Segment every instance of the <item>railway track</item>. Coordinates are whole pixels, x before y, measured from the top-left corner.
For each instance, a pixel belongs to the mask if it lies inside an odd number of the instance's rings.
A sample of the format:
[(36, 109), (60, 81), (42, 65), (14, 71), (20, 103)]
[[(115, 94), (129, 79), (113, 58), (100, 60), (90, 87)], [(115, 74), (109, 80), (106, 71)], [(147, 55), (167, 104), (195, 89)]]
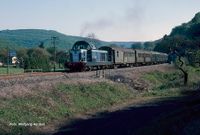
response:
[(19, 78), (22, 79), (20, 78), (33, 77), (48, 76), (56, 76), (65, 74), (62, 72), (49, 72), (43, 73), (39, 72), (36, 72), (32, 73), (27, 73), (19, 74), (5, 75), (0, 75), (0, 80), (4, 80), (19, 79)]
[[(67, 76), (69, 78), (74, 77), (78, 76), (76, 77), (81, 77), (81, 78), (85, 76), (89, 76), (97, 74), (97, 72), (95, 71), (87, 71), (83, 72), (44, 72), (46, 73), (42, 72), (33, 72), (20, 74), (10, 75), (0, 75), (0, 80), (4, 80), (21, 79), (31, 77), (35, 77), (50, 76), (50, 77), (53, 76)], [(140, 71), (140, 68), (142, 72), (143, 71), (142, 69), (146, 70), (145, 69), (153, 68), (155, 69), (160, 67), (158, 66), (164, 66), (169, 67), (169, 64), (160, 64), (156, 65), (152, 65), (146, 66), (134, 67), (130, 68), (130, 67), (125, 68), (109, 69), (105, 69), (105, 73), (108, 74), (110, 74), (110, 72), (117, 72), (115, 73), (120, 72), (128, 71), (128, 72), (133, 70)]]

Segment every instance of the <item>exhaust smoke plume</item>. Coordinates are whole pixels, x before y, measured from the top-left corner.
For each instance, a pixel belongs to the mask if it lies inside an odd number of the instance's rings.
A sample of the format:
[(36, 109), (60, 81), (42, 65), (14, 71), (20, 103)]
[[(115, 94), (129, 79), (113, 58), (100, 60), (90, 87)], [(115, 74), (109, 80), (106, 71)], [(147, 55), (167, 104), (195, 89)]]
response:
[(113, 24), (112, 20), (106, 19), (102, 19), (98, 20), (94, 22), (86, 22), (86, 23), (82, 25), (82, 30), (81, 28), (80, 36), (85, 36), (91, 33), (95, 33), (93, 31), (103, 30), (113, 25)]
[[(82, 25), (81, 29), (80, 36), (86, 36), (90, 33), (95, 33), (95, 35), (97, 35), (96, 33), (99, 32), (104, 33), (109, 30), (110, 30), (116, 31), (113, 34), (120, 34), (120, 30), (121, 31), (126, 32), (127, 30), (127, 33), (131, 31), (133, 34), (133, 36), (137, 34), (140, 30), (143, 20), (145, 17), (145, 10), (143, 6), (142, 7), (143, 0), (131, 0), (131, 5), (125, 9), (121, 15), (115, 13), (114, 15), (112, 14), (111, 16), (111, 14), (106, 18), (107, 17), (91, 22), (87, 22)], [(119, 33), (116, 33), (117, 30)]]

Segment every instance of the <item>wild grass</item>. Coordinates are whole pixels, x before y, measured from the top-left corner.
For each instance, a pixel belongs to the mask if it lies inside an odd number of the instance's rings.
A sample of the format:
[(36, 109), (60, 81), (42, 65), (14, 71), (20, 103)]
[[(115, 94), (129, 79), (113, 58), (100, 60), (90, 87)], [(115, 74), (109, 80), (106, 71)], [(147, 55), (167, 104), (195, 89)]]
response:
[(200, 79), (200, 68), (188, 67), (187, 66), (188, 78), (188, 82), (187, 86), (184, 86), (183, 82), (184, 82), (183, 78), (183, 74), (178, 70), (173, 72), (161, 72), (155, 71), (157, 72), (148, 73), (143, 76), (143, 79), (148, 81), (151, 85), (151, 90), (143, 93), (143, 96), (180, 96), (184, 90), (196, 89), (199, 87)]
[(26, 126), (10, 126), (10, 123), (17, 123), (15, 124), (24, 123), (45, 123), (45, 125), (51, 123), (52, 121), (66, 118), (70, 117), (78, 113), (83, 113), (94, 110), (96, 111), (113, 105), (114, 104), (122, 102), (132, 97), (132, 93), (124, 86), (120, 86), (112, 84), (105, 83), (101, 83), (87, 84), (72, 85), (74, 84), (62, 84), (64, 83), (59, 84), (52, 90), (48, 92), (43, 92), (36, 94), (32, 96), (22, 97), (18, 97), (10, 99), (0, 99), (0, 134), (6, 133), (19, 134), (26, 134), (30, 133), (30, 126), (24, 127)]
[[(181, 72), (178, 71), (174, 72), (165, 73), (159, 72), (149, 73), (144, 75), (143, 78), (147, 80), (152, 84), (152, 88), (151, 91), (146, 92), (142, 93), (142, 96), (147, 97), (174, 97), (174, 99), (178, 97), (184, 96), (182, 102), (186, 102), (184, 107), (179, 107), (175, 110), (172, 110), (168, 113), (164, 113), (156, 118), (149, 124), (141, 128), (135, 133), (133, 134), (140, 135), (147, 135), (151, 134), (156, 135), (168, 135), (175, 134), (194, 135), (198, 135), (200, 134), (200, 130), (199, 129), (200, 125), (199, 112), (200, 112), (199, 105), (199, 98), (195, 95), (199, 93), (200, 83), (200, 68), (188, 67), (187, 66), (188, 78), (188, 85), (186, 86), (183, 85), (183, 81)], [(185, 96), (191, 95), (195, 98), (187, 97)]]
[(47, 125), (52, 122), (70, 118), (77, 114), (83, 114), (90, 111), (100, 111), (103, 109), (108, 108), (114, 105), (138, 98), (153, 97), (164, 97), (181, 96), (184, 89), (192, 89), (196, 87), (200, 81), (200, 70), (196, 68), (188, 68), (189, 77), (189, 81), (188, 86), (183, 86), (183, 82), (181, 74), (179, 71), (171, 72), (157, 72), (147, 73), (141, 78), (149, 82), (151, 87), (150, 91), (141, 92), (137, 95), (129, 90), (128, 86), (121, 84), (104, 82), (92, 83), (84, 84), (86, 83), (75, 84), (56, 83), (51, 90), (43, 90), (39, 87), (35, 87), (28, 95), (22, 96), (15, 96), (11, 98), (0, 98), (0, 134), (6, 133), (15, 135), (18, 134), (28, 134), (33, 133), (33, 127), (29, 126), (13, 126), (10, 124), (17, 123), (43, 123)]
[(19, 74), (24, 73), (24, 69), (20, 68), (16, 68), (10, 67), (9, 66), (8, 71), (7, 73), (7, 68), (3, 67), (0, 67), (0, 75), (14, 74)]

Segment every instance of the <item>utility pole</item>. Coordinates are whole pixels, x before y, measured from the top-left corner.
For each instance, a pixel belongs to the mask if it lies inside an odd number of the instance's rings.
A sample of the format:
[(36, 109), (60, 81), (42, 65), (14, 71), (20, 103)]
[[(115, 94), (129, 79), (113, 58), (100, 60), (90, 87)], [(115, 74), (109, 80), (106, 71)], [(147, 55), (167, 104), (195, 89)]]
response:
[(7, 74), (9, 74), (9, 56), (10, 58), (9, 52), (9, 48), (7, 44)]
[(51, 38), (54, 49), (54, 73), (56, 70), (56, 42), (57, 38), (58, 37), (55, 36), (51, 37)]

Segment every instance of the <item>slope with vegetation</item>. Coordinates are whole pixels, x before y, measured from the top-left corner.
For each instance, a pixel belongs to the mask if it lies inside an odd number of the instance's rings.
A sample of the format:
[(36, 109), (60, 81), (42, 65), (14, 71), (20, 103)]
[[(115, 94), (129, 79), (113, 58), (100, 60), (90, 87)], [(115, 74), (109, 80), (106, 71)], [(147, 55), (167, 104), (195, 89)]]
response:
[[(17, 54), (18, 62), (21, 64), (17, 66), (20, 66), (21, 68), (30, 69), (41, 69), (44, 71), (49, 71), (52, 69), (54, 61), (54, 52), (56, 51), (56, 65), (59, 65), (59, 68), (62, 68), (65, 62), (69, 60), (69, 55), (67, 52), (67, 50), (71, 49), (74, 43), (79, 40), (85, 40), (94, 44), (97, 48), (101, 46), (113, 45), (115, 46), (126, 47), (137, 46), (137, 44), (142, 45), (138, 42), (106, 42), (95, 39), (95, 35), (92, 36), (94, 37), (87, 38), (75, 36), (69, 36), (52, 30), (32, 29), (21, 29), (17, 30), (6, 30), (0, 31), (0, 62), (3, 62), (6, 66), (8, 59), (8, 50), (16, 50)], [(56, 50), (53, 46), (51, 37), (57, 37), (55, 42), (56, 46)], [(10, 60), (9, 61), (11, 62), (11, 58), (9, 58)]]
[(0, 31), (0, 48), (5, 48), (9, 47), (10, 49), (27, 48), (33, 48), (38, 46), (42, 44), (47, 48), (47, 47), (51, 47), (52, 45), (51, 37), (58, 37), (56, 42), (58, 50), (59, 49), (71, 49), (72, 46), (76, 41), (81, 40), (85, 40), (91, 42), (97, 46), (98, 47), (108, 45), (114, 45), (127, 48), (131, 48), (131, 46), (139, 43), (141, 42), (114, 42), (116, 41), (109, 42), (103, 41), (96, 39), (95, 35), (94, 34), (91, 38), (89, 34), (88, 36), (90, 37), (85, 37), (73, 36), (63, 34), (56, 31), (51, 30), (35, 29), (20, 29), (16, 30), (6, 30)]
[[(124, 102), (125, 100), (129, 99), (133, 96), (130, 91), (127, 90), (126, 87), (122, 87), (118, 85), (110, 84), (105, 82), (99, 83), (87, 84), (81, 83), (77, 84), (73, 84), (59, 83), (55, 84), (48, 82), (51, 87), (43, 82), (42, 86), (40, 85), (29, 88), (26, 86), (17, 86), (22, 88), (17, 90), (12, 94), (5, 96), (2, 92), (0, 98), (1, 103), (0, 104), (1, 107), (0, 112), (0, 134), (14, 134), (12, 135), (21, 134), (29, 134), (31, 133), (38, 134), (36, 128), (41, 128), (57, 121), (62, 121), (62, 119), (68, 119), (73, 117), (80, 113), (84, 113), (89, 111), (100, 110), (104, 108), (107, 108), (115, 104)], [(36, 125), (29, 126), (35, 123), (43, 123), (42, 126), (34, 126)], [(25, 123), (30, 125), (24, 126), (20, 126), (20, 123)], [(20, 90), (24, 92), (20, 94)], [(52, 130), (54, 129), (49, 129), (48, 132)], [(19, 91), (18, 95), (16, 91)], [(12, 95), (16, 95), (11, 98)], [(39, 132), (44, 132), (43, 130)]]
[(193, 19), (187, 23), (183, 23), (183, 24), (174, 28), (170, 34), (171, 35), (165, 35), (160, 41), (156, 43), (155, 51), (159, 51), (167, 53), (169, 53), (173, 51), (175, 51), (180, 55), (186, 57), (191, 61), (195, 62), (200, 63), (200, 12), (198, 13), (197, 13)]
[[(17, 49), (18, 48), (33, 48), (39, 46), (40, 44), (44, 44), (45, 47), (51, 47), (52, 45), (51, 37), (57, 37), (56, 45), (58, 49), (70, 49), (75, 42), (79, 40), (91, 40), (88, 38), (81, 37), (75, 36), (71, 36), (60, 33), (56, 31), (51, 30), (33, 29), (20, 29), (18, 30), (6, 30), (0, 31), (0, 40), (1, 48), (6, 47)], [(98, 40), (93, 40), (95, 45), (98, 46), (102, 46), (100, 45), (105, 44), (105, 42)]]
[(29, 29), (22, 29), (20, 30), (4, 30), (0, 32), (0, 38), (5, 40), (5, 41), (10, 44), (3, 43), (1, 42), (3, 48), (3, 46), (7, 46), (7, 45), (11, 48), (16, 48), (14, 47), (21, 48), (30, 48), (35, 47), (43, 43), (46, 47), (51, 46), (51, 37), (54, 36), (59, 38), (58, 48), (68, 48), (72, 45), (74, 41), (81, 39), (81, 37), (69, 36), (59, 33), (55, 31), (49, 30)]
[[(158, 98), (161, 102), (170, 97), (183, 97), (185, 92), (189, 93), (198, 88), (200, 80), (200, 72), (199, 68), (190, 68), (189, 73), (194, 78), (190, 80), (189, 85), (185, 87), (179, 72), (170, 66), (159, 65), (161, 66), (147, 67), (143, 69), (139, 68), (131, 69), (123, 69), (123, 73), (119, 68), (120, 76), (118, 73), (111, 71), (110, 78), (107, 74), (107, 79), (94, 78), (95, 71), (93, 74), (89, 73), (66, 74), (65, 76), (55, 76), (28, 78), (5, 81), (1, 80), (0, 99), (0, 134), (6, 133), (15, 135), (16, 134), (41, 134), (47, 132), (48, 135), (57, 128), (61, 126), (66, 122), (69, 122), (70, 119), (84, 117), (89, 113), (90, 115), (100, 111), (113, 111), (109, 108), (115, 107), (119, 109), (123, 109), (124, 104), (129, 105), (131, 104), (136, 106), (136, 108), (145, 106), (145, 103), (151, 102)], [(43, 125), (40, 126), (30, 125), (34, 123)], [(142, 112), (146, 114), (150, 112)], [(18, 125), (22, 122), (22, 126)], [(145, 89), (140, 89), (144, 87), (145, 85)], [(133, 115), (130, 116), (135, 119)], [(141, 85), (138, 85), (140, 81)], [(140, 123), (138, 120), (136, 123)], [(107, 126), (103, 127), (107, 129)]]

